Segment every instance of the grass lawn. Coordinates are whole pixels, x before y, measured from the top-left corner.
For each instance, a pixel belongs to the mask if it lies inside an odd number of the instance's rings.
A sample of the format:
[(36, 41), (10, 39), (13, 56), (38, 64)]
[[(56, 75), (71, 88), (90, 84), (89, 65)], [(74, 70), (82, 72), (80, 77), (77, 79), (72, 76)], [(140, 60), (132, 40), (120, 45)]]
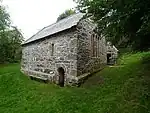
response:
[(150, 113), (150, 53), (139, 53), (135, 54), (130, 54), (124, 55), (119, 61), (120, 65), (116, 66), (107, 67), (101, 72), (97, 73), (87, 80), (88, 81), (79, 88), (75, 87), (67, 87), (61, 88), (55, 85), (48, 84), (42, 83), (35, 81), (30, 80), (28, 77), (23, 75), (20, 71), (20, 65), (14, 64), (4, 65), (0, 66), (0, 113)]

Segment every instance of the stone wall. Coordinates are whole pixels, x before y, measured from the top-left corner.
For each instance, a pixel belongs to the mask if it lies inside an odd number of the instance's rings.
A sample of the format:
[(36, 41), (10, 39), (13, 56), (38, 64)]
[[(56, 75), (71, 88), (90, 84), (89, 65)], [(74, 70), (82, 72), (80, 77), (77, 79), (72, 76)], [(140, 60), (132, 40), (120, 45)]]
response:
[[(80, 76), (87, 73), (88, 74), (92, 73), (93, 72), (103, 68), (106, 64), (107, 63), (106, 50), (106, 42), (104, 37), (100, 37), (98, 46), (96, 46), (95, 50), (98, 49), (98, 53), (97, 53), (98, 55), (94, 57), (91, 54), (91, 37), (93, 34), (97, 34), (93, 31), (95, 27), (95, 25), (94, 24), (89, 21), (91, 20), (86, 19), (82, 19), (84, 20), (80, 21), (77, 27), (78, 33), (78, 45), (77, 49), (78, 47), (77, 56), (77, 75)], [(94, 42), (94, 45), (98, 44), (96, 43), (98, 42)]]
[[(22, 55), (22, 64), (21, 62), (22, 71), (29, 75), (33, 75), (42, 77), (47, 78), (52, 82), (58, 82), (58, 77), (59, 75), (57, 71), (58, 68), (62, 66), (65, 71), (65, 84), (71, 84), (73, 80), (77, 75), (77, 34), (74, 28), (73, 29), (62, 32), (52, 36), (44, 39), (45, 40), (40, 40), (36, 42), (29, 44), (23, 46)], [(54, 47), (54, 48), (52, 47), (53, 45)]]

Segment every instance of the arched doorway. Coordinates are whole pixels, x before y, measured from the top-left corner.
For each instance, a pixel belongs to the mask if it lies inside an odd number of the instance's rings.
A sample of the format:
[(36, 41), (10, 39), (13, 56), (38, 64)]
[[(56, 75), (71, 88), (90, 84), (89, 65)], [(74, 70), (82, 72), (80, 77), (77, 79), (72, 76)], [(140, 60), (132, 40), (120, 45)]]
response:
[(59, 79), (59, 85), (62, 87), (64, 87), (64, 78), (65, 72), (63, 68), (61, 66), (59, 69), (58, 67)]

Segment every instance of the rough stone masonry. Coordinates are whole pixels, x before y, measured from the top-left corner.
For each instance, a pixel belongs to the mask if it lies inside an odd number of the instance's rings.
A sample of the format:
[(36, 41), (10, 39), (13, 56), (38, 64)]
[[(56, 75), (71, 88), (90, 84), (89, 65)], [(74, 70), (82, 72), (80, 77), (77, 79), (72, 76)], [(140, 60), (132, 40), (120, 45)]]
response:
[[(48, 80), (50, 82), (59, 84), (62, 74), (64, 81), (64, 85), (77, 85), (82, 82), (82, 80), (86, 77), (91, 73), (102, 68), (106, 65), (107, 61), (106, 48), (106, 42), (104, 37), (100, 36), (97, 35), (94, 31), (94, 30), (96, 26), (92, 23), (90, 19), (87, 19), (83, 18), (85, 14), (78, 13), (62, 20), (56, 23), (44, 28), (25, 42), (22, 46), (23, 47), (22, 54), (21, 71), (25, 73), (25, 74), (29, 76), (33, 76), (36, 78), (44, 78)], [(59, 70), (63, 70), (64, 71), (59, 71)]]

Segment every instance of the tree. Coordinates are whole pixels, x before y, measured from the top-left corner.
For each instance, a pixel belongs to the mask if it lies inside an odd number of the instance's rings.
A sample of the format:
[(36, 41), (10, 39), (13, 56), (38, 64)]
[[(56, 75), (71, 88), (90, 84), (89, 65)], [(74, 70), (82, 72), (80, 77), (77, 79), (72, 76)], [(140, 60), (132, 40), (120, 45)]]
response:
[(0, 63), (9, 62), (14, 62), (20, 60), (21, 56), (21, 44), (23, 40), (23, 36), (22, 36), (20, 31), (15, 27), (11, 26), (11, 22), (9, 16), (9, 14), (8, 14), (3, 6), (0, 6)]
[(15, 62), (20, 60), (21, 58), (21, 44), (23, 40), (23, 37), (18, 29), (16, 27), (14, 28), (8, 29), (0, 33), (0, 52), (1, 50), (0, 55), (0, 63), (9, 62)]
[(57, 17), (57, 22), (60, 21), (60, 20), (65, 18), (71, 15), (76, 13), (75, 10), (70, 9), (68, 10), (67, 10), (63, 13), (59, 15), (58, 19)]
[(8, 14), (3, 6), (0, 6), (0, 31), (5, 30), (3, 29), (7, 29), (5, 28), (10, 26), (10, 20), (9, 16), (10, 18), (9, 14)]
[(0, 52), (1, 50), (0, 55), (0, 62), (1, 62), (5, 61), (6, 57), (6, 49), (8, 45), (7, 41), (8, 42), (6, 37), (4, 36), (7, 36), (5, 32), (7, 27), (9, 27), (10, 23), (9, 14), (7, 13), (6, 12), (4, 7), (2, 6), (0, 6)]
[(104, 34), (107, 38), (108, 39), (119, 46), (123, 46), (126, 47), (130, 46), (135, 49), (138, 50), (145, 50), (149, 48), (150, 46), (150, 4), (149, 0), (74, 0), (78, 3), (78, 7), (81, 11), (86, 12), (87, 12), (88, 15), (92, 16), (93, 20), (97, 23), (98, 23), (98, 32)]

